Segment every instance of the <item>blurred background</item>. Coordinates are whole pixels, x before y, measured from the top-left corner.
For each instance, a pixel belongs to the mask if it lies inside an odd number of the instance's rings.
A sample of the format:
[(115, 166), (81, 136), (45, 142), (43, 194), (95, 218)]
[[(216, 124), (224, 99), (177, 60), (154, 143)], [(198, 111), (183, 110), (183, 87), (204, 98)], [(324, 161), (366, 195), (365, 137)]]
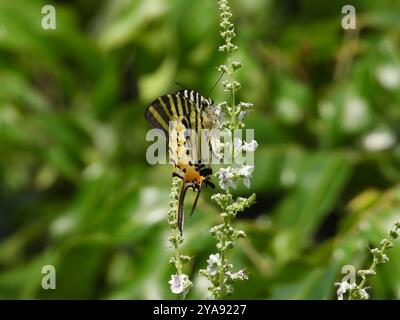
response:
[[(218, 77), (217, 67), (225, 58), (217, 51), (220, 43), (217, 6), (214, 0), (128, 0), (46, 1), (0, 0), (0, 299), (150, 299), (173, 298), (167, 282), (174, 269), (167, 263), (173, 251), (168, 246), (167, 204), (172, 168), (168, 165), (148, 166), (145, 156), (147, 124), (143, 116), (146, 106), (157, 96), (178, 90), (175, 81), (206, 94)], [(248, 238), (240, 241), (229, 257), (237, 268), (246, 268), (251, 279), (236, 286), (233, 299), (336, 299), (334, 283), (342, 278), (341, 267), (347, 263), (361, 268), (371, 262), (367, 248), (377, 245), (393, 222), (400, 220), (400, 32), (400, 1), (352, 0), (357, 12), (357, 31), (345, 32), (341, 27), (341, 8), (349, 2), (305, 0), (290, 1), (254, 0), (234, 1), (232, 5), (237, 32), (238, 54), (243, 66), (238, 77), (243, 86), (239, 99), (255, 103), (255, 111), (248, 117), (247, 126), (255, 129), (255, 137), (260, 145), (256, 153), (256, 167), (251, 189), (237, 188), (237, 195), (257, 194), (258, 203), (238, 217), (237, 226), (247, 232)], [(207, 282), (197, 275), (216, 245), (206, 230), (218, 221), (218, 211), (210, 199), (211, 191), (203, 192), (195, 214), (186, 220), (184, 253), (195, 257), (186, 270), (196, 284), (188, 298), (207, 298)], [(390, 263), (380, 266), (369, 291), (374, 299), (400, 299), (400, 242), (389, 253)], [(41, 289), (42, 265), (55, 265), (57, 276), (57, 290)], [(47, 3), (56, 7), (57, 30), (43, 30), (41, 9)], [(212, 96), (217, 102), (225, 98), (219, 86)], [(186, 203), (189, 207), (194, 198), (190, 192)]]

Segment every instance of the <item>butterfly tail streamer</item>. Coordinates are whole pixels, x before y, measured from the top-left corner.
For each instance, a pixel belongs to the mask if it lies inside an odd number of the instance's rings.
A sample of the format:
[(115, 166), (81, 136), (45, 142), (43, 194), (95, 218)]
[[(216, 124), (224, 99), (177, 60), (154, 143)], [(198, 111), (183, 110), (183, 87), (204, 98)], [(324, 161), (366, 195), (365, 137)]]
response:
[(197, 194), (191, 210), (190, 215), (191, 217), (197, 205), (197, 202), (199, 198), (202, 188), (201, 187), (197, 190)]
[(190, 184), (186, 184), (186, 183), (182, 185), (181, 192), (179, 197), (178, 212), (178, 228), (182, 236), (183, 233), (184, 217), (184, 200), (186, 193), (187, 190), (190, 186)]

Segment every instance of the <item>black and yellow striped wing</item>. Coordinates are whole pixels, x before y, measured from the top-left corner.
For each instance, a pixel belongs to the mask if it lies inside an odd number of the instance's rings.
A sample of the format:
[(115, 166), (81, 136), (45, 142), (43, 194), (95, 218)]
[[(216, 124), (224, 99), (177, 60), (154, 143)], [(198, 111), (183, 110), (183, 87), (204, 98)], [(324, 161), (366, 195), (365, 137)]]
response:
[[(201, 129), (208, 128), (210, 122), (205, 111), (206, 107), (212, 105), (212, 100), (202, 96), (194, 90), (179, 90), (173, 94), (169, 94), (159, 97), (150, 104), (146, 110), (145, 117), (150, 124), (155, 128), (162, 129), (172, 141), (176, 141), (178, 143), (169, 146), (170, 158), (175, 167), (173, 175), (180, 177), (184, 182), (179, 199), (178, 220), (178, 226), (181, 232), (183, 231), (183, 203), (187, 189), (190, 188), (198, 192), (196, 199), (192, 208), (193, 213), (203, 184), (214, 187), (210, 179), (212, 172), (211, 168), (198, 162), (201, 156), (200, 143), (201, 133)], [(197, 150), (197, 153), (190, 155), (188, 162), (182, 160), (180, 156), (182, 150), (182, 146), (189, 147), (190, 150)], [(193, 140), (179, 137), (182, 132), (189, 128), (196, 131), (197, 135), (197, 139)], [(174, 128), (170, 128), (169, 124), (173, 121), (177, 122)]]
[(211, 99), (206, 98), (196, 91), (191, 89), (184, 89), (177, 91), (175, 94), (179, 96), (183, 97), (191, 101), (201, 110), (208, 105), (212, 104)]
[(212, 100), (203, 96), (194, 90), (188, 89), (183, 89), (172, 94), (168, 94), (160, 97), (153, 101), (146, 110), (145, 117), (153, 127), (161, 129), (168, 133), (169, 129), (169, 122), (176, 120), (181, 119), (186, 128), (190, 128), (199, 132), (201, 128), (205, 128), (209, 127), (210, 122), (205, 111), (205, 108), (213, 104)]
[(155, 128), (163, 129), (167, 134), (169, 130), (169, 122), (181, 119), (186, 128), (197, 128), (196, 119), (201, 122), (200, 114), (200, 110), (195, 103), (188, 99), (177, 94), (168, 94), (158, 98), (151, 103), (146, 110), (145, 117), (150, 124)]

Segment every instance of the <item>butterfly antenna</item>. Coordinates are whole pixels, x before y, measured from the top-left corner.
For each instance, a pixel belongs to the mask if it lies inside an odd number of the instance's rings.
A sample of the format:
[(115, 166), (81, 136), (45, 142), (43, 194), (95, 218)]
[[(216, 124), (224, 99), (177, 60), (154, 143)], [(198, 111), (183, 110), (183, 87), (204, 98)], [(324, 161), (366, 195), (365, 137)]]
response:
[(182, 88), (182, 89), (186, 89), (185, 88), (182, 84), (178, 82), (174, 82), (174, 84)]
[(222, 78), (225, 73), (226, 72), (222, 72), (220, 76), (209, 92), (208, 95), (209, 97), (210, 95), (215, 88), (218, 84)]

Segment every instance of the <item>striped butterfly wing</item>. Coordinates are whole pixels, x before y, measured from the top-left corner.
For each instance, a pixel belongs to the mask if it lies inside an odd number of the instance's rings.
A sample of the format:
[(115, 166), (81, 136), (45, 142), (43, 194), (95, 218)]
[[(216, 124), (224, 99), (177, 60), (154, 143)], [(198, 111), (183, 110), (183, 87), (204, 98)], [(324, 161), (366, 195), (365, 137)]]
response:
[(184, 89), (177, 91), (175, 94), (179, 96), (183, 97), (191, 101), (200, 109), (202, 109), (202, 101), (206, 99), (206, 98), (196, 91), (191, 89)]
[(199, 115), (201, 112), (200, 108), (196, 105), (194, 101), (187, 98), (178, 92), (174, 94), (169, 94), (159, 97), (150, 104), (146, 110), (145, 115), (146, 120), (155, 128), (163, 129), (168, 134), (170, 121), (174, 121), (181, 119), (184, 125), (188, 128), (197, 129), (201, 123), (196, 123), (196, 121), (201, 121), (201, 117)]
[[(213, 122), (208, 113), (208, 106), (212, 106), (212, 100), (203, 96), (194, 90), (188, 89), (183, 89), (172, 94), (168, 94), (160, 97), (153, 101), (148, 107), (145, 114), (145, 117), (153, 127), (161, 129), (171, 138), (169, 124), (172, 120), (182, 124), (187, 129), (191, 129), (195, 131), (197, 135), (197, 139), (188, 139), (186, 147), (187, 147), (198, 152), (192, 155), (197, 158), (192, 160), (193, 163), (200, 159), (201, 159), (201, 129), (210, 129)], [(211, 149), (211, 144), (207, 147)]]
[[(198, 112), (190, 117), (191, 128), (195, 128), (198, 134), (198, 138), (200, 138), (200, 129), (211, 129), (215, 119), (208, 115), (207, 108), (212, 106), (214, 103), (211, 99), (203, 96), (195, 90), (188, 89), (184, 89), (176, 92), (175, 94), (183, 97), (190, 100), (192, 102), (197, 106), (197, 110)], [(215, 185), (212, 182), (210, 177), (212, 174), (212, 170), (210, 166), (205, 164), (204, 164), (203, 160), (201, 163), (194, 166), (196, 171), (198, 171), (200, 175), (205, 178), (204, 183), (208, 186), (215, 189)], [(196, 206), (197, 201), (201, 190), (201, 186), (200, 186), (194, 203), (190, 214), (192, 214)], [(198, 159), (201, 159), (201, 149), (200, 140), (196, 141), (200, 147), (197, 150), (199, 151), (198, 155)], [(211, 154), (211, 141), (208, 145), (209, 151)], [(179, 173), (178, 167), (174, 172)], [(180, 228), (182, 228), (182, 224)]]
[(201, 94), (194, 90), (188, 89), (184, 89), (176, 92), (175, 94), (183, 97), (193, 102), (197, 107), (200, 112), (201, 116), (201, 128), (211, 129), (215, 121), (214, 116), (209, 113), (210, 109), (209, 108), (213, 106), (214, 103), (212, 99), (206, 97), (201, 95)]
[[(188, 175), (185, 170), (197, 172), (197, 176), (209, 176), (205, 180), (208, 185), (213, 186), (209, 177), (212, 173), (212, 169), (203, 165), (199, 167), (195, 164), (201, 156), (200, 144), (201, 130), (204, 126), (205, 114), (203, 110), (203, 101), (206, 99), (194, 90), (180, 90), (173, 94), (169, 94), (159, 97), (150, 104), (146, 110), (145, 117), (153, 127), (161, 129), (166, 133), (171, 141), (176, 141), (177, 143), (169, 146), (170, 157), (175, 166), (174, 175), (181, 177), (184, 182), (179, 199), (178, 222), (178, 226), (182, 235), (183, 227), (183, 202), (185, 197), (186, 191), (189, 187), (195, 188), (198, 192), (196, 199), (192, 208), (192, 213), (195, 208), (201, 189), (201, 184), (194, 183)], [(187, 148), (188, 147), (192, 150), (197, 150), (197, 154), (189, 156), (189, 168), (185, 169), (181, 166), (180, 149), (183, 145)], [(193, 139), (182, 138), (182, 132), (184, 133), (187, 128), (193, 129), (197, 134), (197, 139)], [(171, 131), (168, 124), (172, 121), (177, 121), (175, 126)], [(193, 142), (195, 145), (188, 145)]]
[[(150, 124), (155, 128), (159, 128), (165, 132), (171, 141), (178, 141), (178, 136), (182, 136), (182, 128), (185, 129), (190, 128), (199, 133), (202, 127), (201, 109), (195, 104), (193, 100), (187, 98), (179, 92), (175, 93), (162, 96), (154, 100), (148, 107), (145, 114), (145, 117)], [(177, 145), (174, 143), (169, 145), (169, 150), (170, 158), (175, 165), (178, 161), (177, 156), (179, 150)], [(175, 127), (169, 128), (170, 121), (175, 121)], [(193, 148), (197, 148), (197, 141), (195, 146), (185, 145), (188, 147)], [(180, 140), (179, 142), (180, 146), (182, 143)], [(194, 151), (199, 149), (190, 149)]]

